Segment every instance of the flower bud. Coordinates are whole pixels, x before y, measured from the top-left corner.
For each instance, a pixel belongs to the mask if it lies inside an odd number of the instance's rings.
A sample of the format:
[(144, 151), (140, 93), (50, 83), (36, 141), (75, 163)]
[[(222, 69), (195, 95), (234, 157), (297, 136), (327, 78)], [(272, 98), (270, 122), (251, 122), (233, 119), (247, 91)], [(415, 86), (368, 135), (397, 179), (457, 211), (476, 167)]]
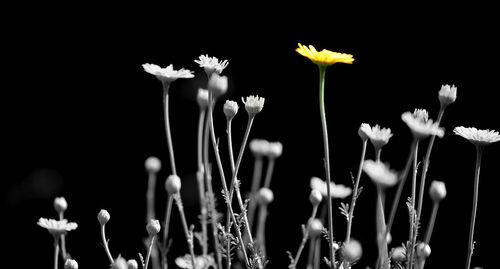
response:
[(64, 264), (64, 269), (78, 269), (78, 264), (75, 260), (71, 259), (66, 259), (65, 263)]
[(196, 100), (200, 108), (200, 109), (204, 109), (208, 107), (209, 103), (209, 97), (208, 90), (201, 88), (199, 88), (198, 91), (197, 95)]
[(262, 188), (258, 191), (256, 199), (258, 204), (263, 205), (267, 205), (273, 201), (274, 197), (273, 192), (268, 188)]
[(180, 178), (176, 175), (170, 175), (167, 179), (165, 183), (165, 187), (169, 195), (175, 194), (179, 193), (179, 192), (181, 188), (181, 182)]
[(268, 154), (269, 148), (269, 143), (267, 140), (261, 139), (254, 139), (252, 140), (251, 140), (249, 145), (250, 149), (255, 156), (263, 156)]
[(208, 90), (212, 92), (213, 97), (216, 98), (226, 93), (228, 88), (228, 80), (227, 76), (221, 76), (216, 73), (212, 73), (210, 76), (208, 83)]
[(322, 234), (323, 226), (322, 222), (317, 218), (315, 218), (310, 220), (307, 227), (310, 237), (315, 238), (321, 235)]
[(150, 219), (147, 224), (146, 227), (146, 229), (148, 233), (150, 236), (154, 236), (154, 235), (158, 234), (161, 228), (159, 221), (155, 219)]
[(425, 243), (422, 242), (418, 244), (416, 248), (416, 254), (418, 258), (425, 259), (430, 256), (431, 252), (431, 249), (429, 245)]
[(316, 189), (312, 189), (310, 193), (309, 198), (310, 201), (313, 206), (317, 206), (322, 200), (323, 197), (320, 191)]
[(276, 158), (281, 156), (282, 154), (283, 148), (282, 143), (278, 142), (270, 142), (269, 145), (268, 154), (269, 158)]
[(450, 104), (455, 102), (457, 95), (457, 87), (448, 85), (442, 85), (441, 89), (438, 93), (438, 96), (441, 106), (445, 107), (446, 106)]
[(362, 254), (362, 249), (361, 245), (357, 240), (351, 239), (350, 241), (345, 243), (342, 247), (342, 254), (345, 261), (351, 262), (351, 263), (356, 261), (361, 258)]
[(358, 130), (358, 134), (360, 137), (362, 141), (367, 141), (369, 137), (372, 130), (369, 124), (363, 122)]
[(53, 205), (56, 212), (60, 214), (61, 213), (62, 213), (67, 209), (68, 205), (66, 199), (63, 197), (57, 197), (54, 199), (54, 203)]
[(157, 173), (161, 168), (161, 162), (157, 157), (151, 156), (152, 157), (148, 157), (145, 162), (145, 168), (148, 173)]
[(398, 262), (402, 262), (406, 260), (406, 252), (404, 248), (400, 246), (392, 249), (391, 254), (391, 259), (394, 261)]
[(230, 100), (226, 100), (226, 101), (223, 107), (223, 111), (225, 115), (228, 120), (232, 119), (237, 113), (239, 108), (238, 104), (234, 101)]
[(138, 264), (136, 260), (135, 259), (131, 259), (127, 261), (128, 269), (138, 269)]
[(120, 255), (119, 257), (115, 259), (115, 260), (111, 265), (111, 269), (128, 269), (127, 261), (123, 258)]
[(265, 98), (257, 96), (248, 96), (245, 101), (242, 96), (242, 100), (245, 105), (245, 108), (249, 115), (250, 116), (254, 116), (260, 112), (262, 111), (264, 104)]
[(97, 218), (99, 222), (101, 225), (105, 225), (110, 219), (110, 215), (107, 210), (103, 209), (101, 209), (97, 216)]
[(447, 193), (446, 188), (444, 182), (438, 181), (432, 181), (429, 190), (429, 194), (431, 198), (434, 202), (438, 202), (445, 198)]

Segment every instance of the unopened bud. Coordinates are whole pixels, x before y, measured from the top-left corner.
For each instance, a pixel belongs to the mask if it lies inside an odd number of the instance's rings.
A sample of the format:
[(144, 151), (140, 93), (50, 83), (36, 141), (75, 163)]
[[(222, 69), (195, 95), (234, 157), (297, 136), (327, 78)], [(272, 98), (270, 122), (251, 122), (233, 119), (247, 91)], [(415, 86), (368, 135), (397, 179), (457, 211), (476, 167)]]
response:
[(200, 109), (204, 109), (208, 107), (209, 103), (209, 97), (208, 90), (201, 88), (199, 88), (198, 91), (197, 95), (196, 100), (200, 108)]
[(210, 76), (208, 83), (208, 90), (212, 92), (213, 97), (216, 98), (226, 93), (228, 88), (228, 78), (225, 76), (221, 76), (216, 73), (212, 73)]
[(179, 192), (181, 188), (181, 182), (180, 178), (176, 175), (170, 175), (167, 179), (165, 183), (165, 187), (169, 195), (175, 194), (179, 193)]
[(321, 235), (322, 234), (323, 226), (322, 222), (318, 219), (316, 218), (309, 220), (308, 226), (307, 228), (310, 236), (314, 238), (315, 238)]
[(150, 219), (147, 224), (146, 227), (146, 229), (149, 235), (152, 236), (158, 234), (161, 228), (159, 221), (155, 219)]
[(344, 243), (344, 244), (342, 248), (342, 254), (345, 261), (351, 262), (351, 263), (356, 261), (361, 258), (362, 254), (362, 249), (361, 245), (357, 240), (351, 239), (349, 240), (351, 241)]
[(418, 258), (425, 259), (430, 256), (431, 252), (431, 249), (429, 245), (425, 243), (422, 242), (418, 244), (416, 248), (416, 253)]
[(75, 260), (71, 259), (66, 259), (65, 263), (64, 264), (64, 269), (78, 269), (78, 264)]
[(115, 259), (115, 260), (111, 265), (111, 269), (128, 269), (127, 261), (123, 258), (120, 255), (119, 257)]
[(151, 156), (152, 157), (148, 157), (145, 162), (145, 168), (147, 172), (157, 173), (161, 168), (161, 162), (157, 157)]
[(271, 142), (269, 143), (268, 156), (271, 158), (276, 158), (281, 156), (282, 155), (283, 147), (282, 143), (278, 142)]
[(99, 222), (101, 225), (105, 225), (110, 219), (110, 215), (107, 210), (103, 209), (102, 208), (98, 214), (97, 218)]
[(309, 196), (309, 199), (312, 205), (315, 206), (319, 204), (322, 200), (323, 197), (320, 191), (316, 189), (312, 189)]
[(66, 199), (63, 197), (56, 197), (54, 200), (54, 205), (53, 203), (54, 208), (57, 213), (62, 213), (67, 209), (68, 205)]
[(444, 182), (438, 181), (432, 181), (429, 190), (429, 194), (431, 198), (434, 202), (438, 202), (445, 198), (447, 193), (446, 188)]
[(228, 120), (232, 119), (237, 113), (239, 108), (238, 104), (234, 101), (230, 100), (226, 100), (226, 101), (223, 107), (223, 111), (225, 115)]
[(402, 262), (406, 260), (406, 252), (404, 248), (400, 246), (392, 249), (391, 254), (391, 259), (394, 261), (398, 262)]
[(138, 264), (136, 260), (135, 259), (131, 259), (127, 261), (128, 269), (138, 269)]
[(273, 192), (268, 188), (262, 188), (258, 191), (257, 195), (257, 199), (256, 197), (257, 202), (261, 205), (267, 205), (273, 201), (274, 197)]

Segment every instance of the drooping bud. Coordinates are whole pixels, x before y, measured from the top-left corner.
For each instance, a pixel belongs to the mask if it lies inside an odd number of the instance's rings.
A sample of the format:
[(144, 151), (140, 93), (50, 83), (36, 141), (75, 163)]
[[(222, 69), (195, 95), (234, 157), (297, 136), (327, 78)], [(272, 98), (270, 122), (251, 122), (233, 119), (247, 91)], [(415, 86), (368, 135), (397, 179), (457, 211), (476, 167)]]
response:
[(128, 269), (138, 269), (138, 264), (136, 260), (134, 259), (130, 259), (127, 261)]

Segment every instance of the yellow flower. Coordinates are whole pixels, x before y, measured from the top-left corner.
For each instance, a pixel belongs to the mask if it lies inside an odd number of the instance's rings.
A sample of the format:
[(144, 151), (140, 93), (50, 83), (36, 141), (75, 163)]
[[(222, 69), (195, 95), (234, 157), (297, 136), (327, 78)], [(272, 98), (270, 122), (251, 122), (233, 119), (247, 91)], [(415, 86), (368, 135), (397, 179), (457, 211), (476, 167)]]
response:
[(302, 45), (302, 44), (298, 43), (299, 48), (296, 49), (297, 52), (303, 56), (308, 58), (315, 64), (323, 66), (327, 66), (331, 65), (335, 63), (344, 63), (351, 64), (354, 60), (353, 55), (349, 54), (334, 52), (324, 49), (319, 52), (311, 45), (308, 47)]

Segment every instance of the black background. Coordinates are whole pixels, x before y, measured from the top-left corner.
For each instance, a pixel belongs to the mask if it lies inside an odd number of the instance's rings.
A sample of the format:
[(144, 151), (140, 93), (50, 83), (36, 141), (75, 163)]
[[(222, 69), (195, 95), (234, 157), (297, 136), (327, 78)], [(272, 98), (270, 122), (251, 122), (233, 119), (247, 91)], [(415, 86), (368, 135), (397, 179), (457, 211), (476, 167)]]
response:
[[(52, 268), (52, 248), (51, 236), (36, 224), (39, 217), (56, 218), (52, 203), (55, 196), (65, 196), (69, 204), (66, 217), (80, 226), (68, 236), (68, 249), (82, 268), (107, 268), (106, 257), (101, 245), (96, 213), (103, 207), (112, 214), (107, 230), (112, 254), (134, 259), (143, 249), (146, 177), (143, 166), (145, 159), (153, 154), (163, 161), (158, 190), (158, 214), (162, 219), (166, 196), (161, 185), (170, 171), (164, 131), (160, 82), (142, 70), (143, 62), (195, 70), (195, 79), (175, 81), (171, 89), (171, 120), (178, 172), (183, 180), (183, 192), (189, 223), (196, 223), (197, 205), (195, 191), (197, 106), (194, 97), (198, 88), (205, 86), (206, 76), (193, 60), (202, 54), (230, 60), (224, 74), (229, 77), (229, 91), (225, 97), (240, 102), (241, 97), (256, 94), (266, 98), (264, 110), (257, 117), (249, 138), (263, 138), (284, 143), (283, 156), (277, 160), (272, 186), (275, 195), (268, 220), (268, 251), (270, 269), (288, 266), (287, 250), (295, 253), (301, 238), (300, 224), (305, 223), (310, 213), (308, 198), (310, 176), (324, 177), (322, 144), (318, 105), (318, 74), (316, 66), (295, 52), (298, 43), (354, 54), (354, 65), (337, 64), (328, 68), (326, 79), (326, 103), (331, 145), (333, 181), (350, 185), (350, 173), (356, 173), (361, 146), (357, 131), (362, 122), (390, 127), (395, 135), (382, 153), (382, 159), (398, 170), (403, 168), (412, 135), (399, 117), (403, 112), (425, 107), (435, 119), (439, 106), (436, 94), (444, 83), (458, 86), (458, 101), (448, 108), (442, 122), (447, 134), (435, 144), (428, 180), (443, 180), (447, 183), (448, 197), (442, 203), (431, 243), (432, 253), (426, 268), (453, 268), (463, 266), (465, 261), (471, 204), (475, 155), (474, 146), (451, 132), (459, 125), (499, 130), (497, 90), (498, 54), (497, 28), (488, 7), (448, 6), (441, 8), (434, 6), (362, 6), (348, 7), (311, 3), (290, 7), (241, 3), (235, 6), (223, 6), (217, 3), (178, 5), (126, 5), (122, 3), (112, 6), (73, 4), (5, 7), (2, 25), (2, 168), (1, 191), (3, 247), (1, 262), (19, 268)], [(498, 205), (494, 186), (500, 161), (498, 145), (491, 145), (485, 152), (482, 169), (473, 265), (492, 267), (496, 224), (492, 219)], [(374, 188), (364, 175), (361, 184), (366, 188), (358, 201), (353, 227), (353, 237), (361, 241), (365, 252), (358, 268), (373, 265), (376, 256), (374, 214)], [(401, 244), (407, 237), (407, 214), (402, 206), (395, 223), (392, 246)], [(246, 114), (242, 108), (232, 124), (235, 149), (239, 146), (246, 123)], [(187, 252), (178, 217), (173, 215), (176, 243), (171, 257)], [(248, 188), (253, 162), (251, 155), (245, 154), (240, 172), (244, 188)], [(215, 112), (216, 133), (225, 142), (224, 118), (219, 105)], [(343, 240), (345, 225), (343, 217), (336, 210), (334, 234), (338, 240)], [(423, 225), (425, 229), (431, 202), (426, 198)], [(366, 158), (374, 158), (369, 146)], [(221, 142), (221, 152), (226, 153), (225, 143)], [(227, 168), (227, 155), (222, 155)]]

